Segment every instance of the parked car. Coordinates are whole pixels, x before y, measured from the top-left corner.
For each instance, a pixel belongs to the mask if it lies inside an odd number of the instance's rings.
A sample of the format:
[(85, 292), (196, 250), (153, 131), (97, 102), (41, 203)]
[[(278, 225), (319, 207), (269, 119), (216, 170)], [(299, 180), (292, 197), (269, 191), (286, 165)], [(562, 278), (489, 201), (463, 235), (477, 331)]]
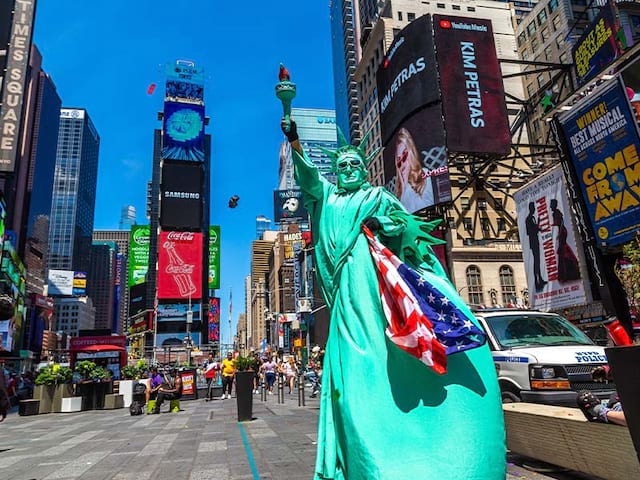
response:
[(558, 314), (516, 309), (500, 309), (498, 310), (481, 310), (474, 312), (481, 325), (487, 332), (488, 340), (495, 364), (502, 395), (503, 402), (517, 402), (521, 401), (557, 405), (574, 406), (577, 393), (582, 390), (589, 390), (602, 400), (606, 400), (615, 390), (615, 385), (610, 382), (595, 382), (591, 376), (592, 369), (607, 363), (604, 347), (597, 345), (579, 329), (566, 319)]

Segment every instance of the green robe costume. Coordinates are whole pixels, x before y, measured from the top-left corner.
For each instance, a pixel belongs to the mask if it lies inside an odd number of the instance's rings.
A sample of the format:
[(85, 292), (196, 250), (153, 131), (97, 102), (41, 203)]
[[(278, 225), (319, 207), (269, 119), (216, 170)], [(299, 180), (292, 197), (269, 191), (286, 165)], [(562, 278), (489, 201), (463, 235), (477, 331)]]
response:
[[(381, 222), (380, 239), (403, 260), (402, 250), (420, 220), (407, 212), (395, 197), (385, 189), (365, 183), (357, 190), (348, 192), (327, 181), (307, 157), (293, 150), (295, 177), (303, 193), (304, 203), (310, 214), (319, 284), (331, 313), (329, 335), (324, 356), (315, 479), (380, 480), (436, 479), (503, 480), (506, 476), (506, 450), (501, 398), (492, 357), (487, 345), (449, 356), (447, 374), (439, 375), (392, 343), (385, 335), (386, 319), (381, 304), (376, 273), (366, 238), (360, 228), (361, 221), (373, 215)], [(431, 249), (427, 248), (430, 253), (420, 265), (411, 265), (450, 298), (459, 298)], [(460, 299), (464, 312), (474, 318)]]

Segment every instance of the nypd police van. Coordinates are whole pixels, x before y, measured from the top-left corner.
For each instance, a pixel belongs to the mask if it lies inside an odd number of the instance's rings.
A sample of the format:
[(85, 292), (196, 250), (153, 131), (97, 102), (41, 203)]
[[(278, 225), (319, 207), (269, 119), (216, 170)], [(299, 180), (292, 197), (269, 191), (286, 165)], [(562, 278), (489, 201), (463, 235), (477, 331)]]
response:
[(529, 310), (511, 309), (479, 310), (474, 312), (487, 334), (498, 376), (503, 402), (526, 402), (558, 405), (575, 406), (577, 391), (589, 390), (602, 400), (606, 400), (615, 390), (615, 386), (610, 382), (594, 382), (591, 376), (591, 371), (594, 367), (608, 364), (603, 347), (597, 345), (569, 321), (560, 315)]

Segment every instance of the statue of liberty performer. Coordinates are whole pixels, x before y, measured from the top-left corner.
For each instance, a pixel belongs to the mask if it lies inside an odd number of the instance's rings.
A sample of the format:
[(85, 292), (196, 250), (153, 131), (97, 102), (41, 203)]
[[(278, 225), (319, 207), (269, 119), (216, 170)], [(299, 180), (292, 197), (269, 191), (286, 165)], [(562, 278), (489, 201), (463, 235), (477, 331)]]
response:
[[(451, 331), (473, 333), (470, 337), (484, 337), (474, 317), (447, 278), (430, 245), (442, 242), (428, 234), (436, 226), (410, 214), (392, 194), (382, 187), (374, 187), (367, 182), (367, 163), (376, 154), (365, 155), (366, 136), (359, 147), (348, 145), (339, 129), (339, 149), (328, 152), (337, 178), (337, 186), (325, 179), (304, 152), (298, 137), (296, 122), (287, 115), (281, 120), (281, 127), (292, 148), (295, 178), (303, 193), (303, 199), (310, 216), (319, 285), (331, 313), (329, 333), (324, 360), (315, 472), (314, 479), (361, 480), (438, 480), (442, 479), (503, 480), (506, 476), (506, 450), (501, 398), (492, 357), (484, 340), (461, 347), (469, 339), (462, 335), (446, 345), (446, 356), (434, 348), (431, 368), (410, 352), (410, 346), (398, 346), (404, 340), (402, 328), (391, 333), (384, 309), (396, 310), (408, 304), (402, 300), (383, 304), (377, 268), (370, 248), (373, 231), (384, 246), (412, 269), (408, 296), (418, 295), (426, 282), (433, 288), (419, 304), (432, 320), (436, 334), (445, 337)], [(386, 298), (403, 296), (398, 290), (386, 290)], [(449, 323), (439, 321), (446, 317)]]

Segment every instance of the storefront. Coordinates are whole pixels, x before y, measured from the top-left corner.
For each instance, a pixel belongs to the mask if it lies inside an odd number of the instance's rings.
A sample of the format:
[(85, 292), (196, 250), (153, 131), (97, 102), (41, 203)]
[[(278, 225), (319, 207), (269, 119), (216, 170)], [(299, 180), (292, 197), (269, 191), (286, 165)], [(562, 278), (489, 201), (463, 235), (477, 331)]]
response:
[(121, 368), (127, 364), (126, 341), (126, 336), (87, 336), (83, 337), (71, 337), (69, 349), (71, 368), (74, 368), (77, 360), (90, 360), (112, 372), (114, 380), (119, 380)]

